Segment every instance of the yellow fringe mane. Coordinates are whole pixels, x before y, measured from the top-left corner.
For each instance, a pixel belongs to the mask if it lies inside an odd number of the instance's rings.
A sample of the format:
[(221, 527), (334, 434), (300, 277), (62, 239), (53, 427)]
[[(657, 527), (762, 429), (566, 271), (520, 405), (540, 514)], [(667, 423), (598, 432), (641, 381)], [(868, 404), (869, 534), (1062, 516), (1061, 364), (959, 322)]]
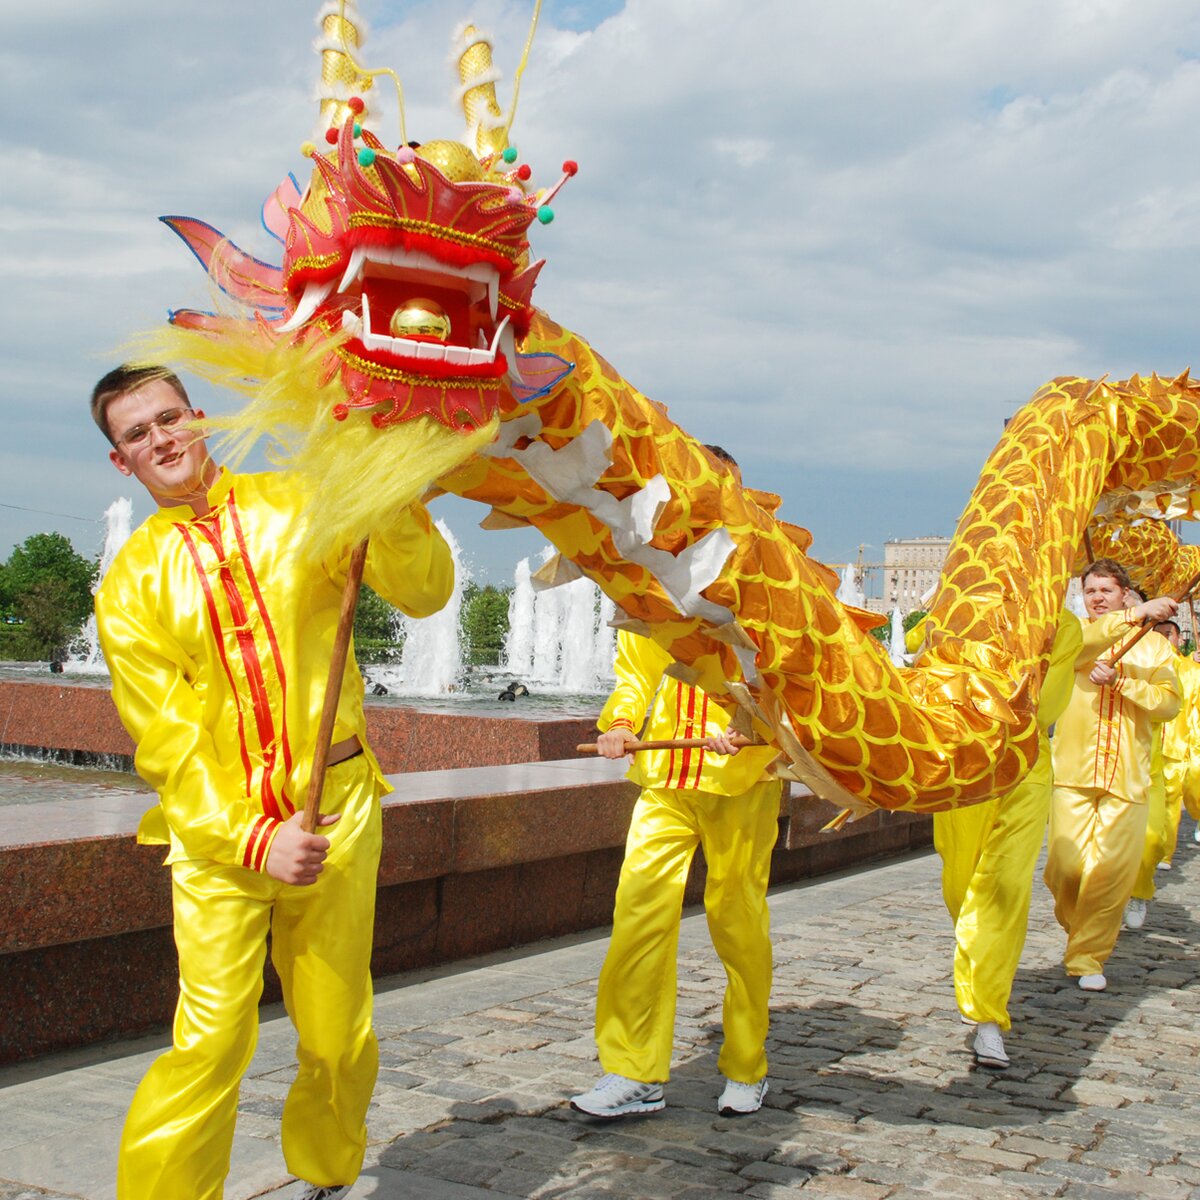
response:
[(494, 439), (500, 420), (469, 434), (455, 433), (427, 416), (377, 430), (370, 421), (370, 410), (353, 410), (344, 422), (332, 417), (333, 406), (346, 400), (338, 375), (322, 385), (328, 358), (341, 339), (329, 337), (307, 340), (273, 337), (255, 322), (242, 320), (217, 336), (169, 324), (141, 335), (133, 345), (137, 359), (166, 364), (248, 397), (240, 410), (205, 421), (211, 432), (218, 435), (217, 451), (234, 468), (262, 441), (269, 461), (297, 475), (297, 486), (308, 489), (303, 528), (297, 532), (309, 560), (328, 560), (365, 537), (387, 529), (399, 512), (423, 496), (438, 479), (470, 458)]

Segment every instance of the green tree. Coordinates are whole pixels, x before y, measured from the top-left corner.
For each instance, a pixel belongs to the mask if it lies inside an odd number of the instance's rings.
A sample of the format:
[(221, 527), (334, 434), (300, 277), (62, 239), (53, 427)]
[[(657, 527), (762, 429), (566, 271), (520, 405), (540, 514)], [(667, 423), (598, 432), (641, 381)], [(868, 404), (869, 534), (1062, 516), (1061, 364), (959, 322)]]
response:
[(17, 618), (21, 623), (6, 640), (6, 652), (20, 659), (56, 659), (64, 657), (67, 647), (94, 608), (92, 590), (98, 574), (98, 564), (79, 555), (66, 537), (58, 533), (33, 534), (12, 550), (7, 562), (0, 566), (0, 616)]
[(0, 575), (0, 600), (11, 610), (19, 613), (25, 598), (40, 584), (52, 579), (61, 584), (61, 588), (41, 590), (39, 604), (44, 604), (51, 595), (62, 605), (64, 619), (79, 626), (93, 610), (92, 590), (98, 574), (98, 563), (78, 555), (67, 537), (59, 533), (33, 534), (13, 549)]
[(354, 624), (354, 638), (381, 641), (395, 638), (394, 622), (396, 610), (368, 586), (364, 584), (360, 591)]
[(396, 626), (397, 610), (365, 584), (360, 589), (353, 628), (356, 657), (361, 664), (386, 662), (394, 660), (402, 641), (397, 637)]
[(464, 591), (460, 622), (468, 659), (473, 664), (497, 665), (508, 629), (509, 588), (499, 588), (490, 584), (483, 587), (469, 583)]
[(13, 651), (18, 659), (30, 661), (47, 660), (61, 660), (66, 657), (68, 644), (79, 631), (81, 622), (70, 616), (73, 598), (69, 584), (51, 575), (37, 580), (22, 594), (17, 603), (17, 615), (22, 621), (13, 640)]

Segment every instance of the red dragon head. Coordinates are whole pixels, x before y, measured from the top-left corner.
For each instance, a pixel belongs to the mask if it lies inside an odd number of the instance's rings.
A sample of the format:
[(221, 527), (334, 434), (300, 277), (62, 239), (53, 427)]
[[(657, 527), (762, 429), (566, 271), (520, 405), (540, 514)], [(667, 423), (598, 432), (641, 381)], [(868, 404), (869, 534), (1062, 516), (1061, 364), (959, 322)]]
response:
[[(324, 36), (315, 43), (323, 58), (322, 120), (329, 149), (304, 146), (315, 167), (304, 193), (290, 175), (264, 205), (264, 226), (285, 245), (281, 267), (247, 255), (205, 223), (179, 216), (162, 219), (191, 246), (222, 290), (255, 309), (259, 327), (266, 336), (328, 345), (325, 379), (340, 378), (343, 399), (330, 410), (340, 421), (354, 409), (369, 409), (376, 428), (426, 415), (451, 430), (469, 432), (489, 424), (507, 391), (522, 384), (515, 344), (527, 332), (533, 312), (531, 296), (542, 262), (530, 263), (529, 225), (554, 218), (548, 202), (576, 168), (564, 162), (563, 176), (550, 191), (526, 191), (530, 172), (507, 141), (509, 125), (496, 101), (490, 42), (469, 25), (460, 30), (459, 70), (470, 145), (451, 141), (406, 143), (391, 151), (363, 124), (374, 72), (363, 72), (351, 56), (360, 39), (352, 0), (327, 4), (321, 15)], [(225, 319), (184, 309), (171, 318), (186, 327), (221, 331)]]

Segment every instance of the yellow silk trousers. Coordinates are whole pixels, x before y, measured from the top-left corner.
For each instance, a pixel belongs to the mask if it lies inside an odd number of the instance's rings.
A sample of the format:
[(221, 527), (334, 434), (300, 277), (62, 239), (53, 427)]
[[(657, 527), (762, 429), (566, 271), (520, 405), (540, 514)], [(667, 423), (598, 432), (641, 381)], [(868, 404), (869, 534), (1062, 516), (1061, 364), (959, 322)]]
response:
[(1184, 786), (1188, 763), (1184, 760), (1165, 760), (1163, 769), (1166, 802), (1165, 839), (1162, 861), (1171, 862), (1177, 845), (1179, 827), (1181, 820), (1184, 797)]
[(256, 1045), (268, 931), (287, 1010), (298, 1032), (298, 1073), (284, 1102), (281, 1139), (288, 1169), (303, 1180), (324, 1185), (354, 1182), (360, 1171), (366, 1143), (365, 1115), (377, 1073), (378, 1048), (371, 1024), (372, 992), (369, 968), (381, 833), (379, 786), (366, 755), (330, 767), (322, 802), (323, 812), (343, 812), (340, 822), (321, 831), (332, 843), (318, 882), (308, 887), (291, 886), (247, 869), (204, 861), (180, 861), (172, 865), (175, 938), (179, 954), (180, 996), (174, 1020), (173, 1047), (154, 1062), (135, 1093), (120, 1143), (117, 1200), (220, 1200), (230, 1161), (240, 1081)]
[(1052, 795), (1052, 768), (1049, 750), (1045, 748), (1027, 777), (1009, 793), (983, 803), (934, 814), (934, 844), (943, 861), (942, 894), (955, 926), (954, 987), (960, 1013), (977, 1023), (994, 1022), (1007, 1031), (1011, 1024), (1007, 1006), (1026, 936), (1036, 861), (1045, 833)]
[(1049, 826), (1049, 846), (1044, 878), (1055, 899), (1055, 917), (1068, 935), (1064, 961), (1068, 976), (1100, 974), (1120, 932), (1124, 909), (1133, 891), (1145, 839), (1148, 805), (1130, 803), (1106, 793), (1055, 787)]
[[(1152, 900), (1156, 893), (1155, 873), (1158, 863), (1170, 857), (1169, 847), (1173, 850), (1173, 839), (1168, 842), (1171, 831), (1169, 825), (1170, 816), (1167, 795), (1165, 762), (1162, 770), (1152, 772), (1151, 783), (1147, 795), (1147, 826), (1138, 870), (1131, 896), (1148, 901)], [(1178, 813), (1175, 827), (1177, 831)]]
[(1189, 764), (1185, 763), (1184, 782), (1181, 786), (1182, 802), (1184, 808), (1193, 819), (1200, 823), (1200, 791), (1194, 784), (1195, 769), (1190, 772), (1186, 769)]
[(612, 936), (599, 981), (596, 1009), (596, 1038), (602, 1070), (645, 1082), (665, 1082), (669, 1077), (676, 1003), (676, 958), (684, 889), (691, 860), (697, 846), (702, 844), (708, 869), (704, 900), (710, 937), (728, 975), (723, 1004), (724, 1040), (718, 1061), (719, 1071), (732, 1080), (750, 1083), (767, 1074), (765, 1043), (772, 976), (772, 954), (766, 898), (772, 850), (777, 837), (781, 784), (765, 780), (739, 796), (670, 789), (644, 789), (634, 809), (616, 896)]

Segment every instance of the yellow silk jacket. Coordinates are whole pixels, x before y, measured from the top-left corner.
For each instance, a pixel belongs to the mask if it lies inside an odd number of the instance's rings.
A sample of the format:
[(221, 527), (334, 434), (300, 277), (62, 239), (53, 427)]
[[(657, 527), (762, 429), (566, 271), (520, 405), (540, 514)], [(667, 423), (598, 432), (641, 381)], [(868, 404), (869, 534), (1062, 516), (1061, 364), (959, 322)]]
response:
[[(701, 690), (664, 675), (664, 671), (675, 660), (651, 638), (618, 631), (615, 668), (617, 685), (606, 703), (597, 724), (602, 733), (618, 725), (641, 733), (645, 740), (657, 740), (704, 737), (726, 731), (732, 715)], [(637, 752), (627, 777), (642, 787), (692, 789), (723, 795), (741, 795), (763, 778), (766, 768), (779, 752), (769, 747), (746, 747), (735, 755), (713, 755), (700, 748)]]
[(1076, 662), (1075, 683), (1069, 704), (1056, 724), (1053, 746), (1054, 783), (1074, 789), (1103, 791), (1132, 803), (1146, 803), (1150, 779), (1154, 724), (1174, 718), (1180, 707), (1179, 683), (1174, 664), (1178, 656), (1167, 641), (1155, 632), (1144, 636), (1117, 664), (1117, 677), (1111, 685), (1097, 686), (1087, 677), (1093, 665), (1110, 645), (1118, 650), (1139, 626), (1126, 610), (1083, 622), (1083, 645)]
[[(167, 861), (204, 859), (263, 871), (271, 842), (282, 821), (304, 804), (349, 557), (316, 566), (301, 561), (298, 528), (301, 500), (284, 474), (235, 475), (224, 470), (208, 496), (212, 511), (197, 517), (190, 507), (160, 508), (132, 535), (109, 569), (95, 598), (98, 628), (117, 710), (136, 745), (135, 767), (160, 798), (139, 824), (138, 841), (170, 845)], [(412, 506), (385, 537), (372, 539), (363, 577), (372, 588), (410, 616), (427, 616), (445, 605), (453, 584), (450, 550), (421, 505)], [(366, 746), (362, 679), (351, 653), (341, 691), (333, 742), (358, 735), (382, 783), (378, 764)]]
[(1171, 761), (1186, 761), (1200, 755), (1200, 665), (1187, 657), (1179, 656), (1174, 663), (1179, 680), (1181, 696), (1180, 710), (1175, 718), (1162, 725), (1162, 752), (1165, 759)]
[(1083, 636), (1080, 619), (1072, 612), (1064, 609), (1059, 618), (1046, 671), (1039, 694), (1036, 717), (1042, 754), (1047, 750), (1046, 732), (1061, 716), (1069, 703), (1074, 685), (1075, 666), (1083, 646)]

